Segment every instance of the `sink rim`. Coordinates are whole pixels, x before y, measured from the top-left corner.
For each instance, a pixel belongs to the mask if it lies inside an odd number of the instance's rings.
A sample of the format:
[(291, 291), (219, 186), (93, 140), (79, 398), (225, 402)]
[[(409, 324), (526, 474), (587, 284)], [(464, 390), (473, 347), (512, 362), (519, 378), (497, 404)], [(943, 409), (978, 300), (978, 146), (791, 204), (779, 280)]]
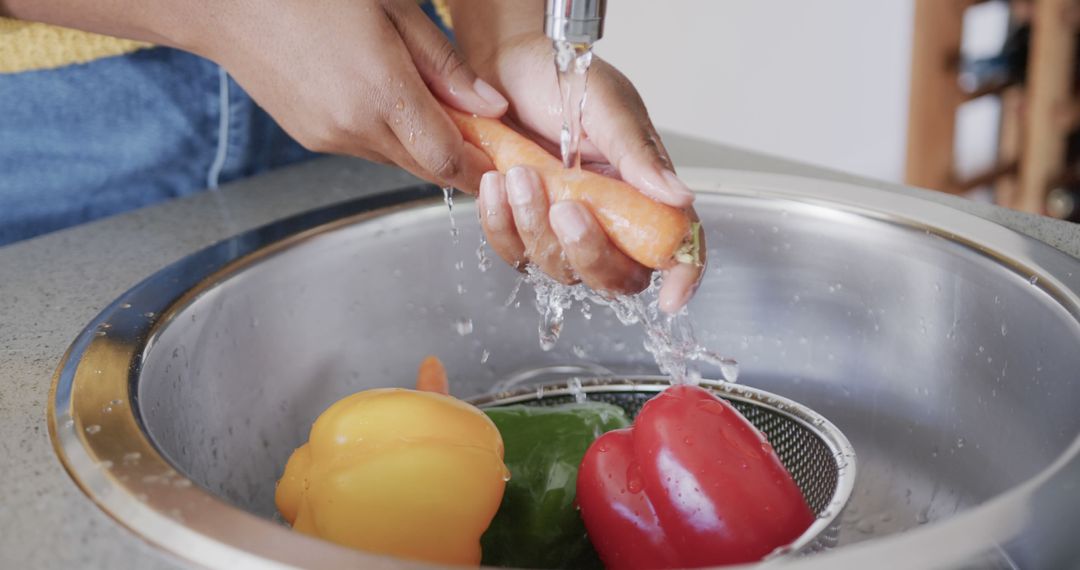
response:
[[(287, 218), (219, 242), (167, 266), (124, 293), (89, 323), (64, 355), (54, 376), (49, 398), (48, 425), (55, 452), (80, 489), (111, 517), (154, 545), (197, 564), (220, 566), (331, 566), (359, 562), (372, 567), (434, 567), (426, 564), (360, 552), (303, 536), (226, 503), (176, 472), (151, 443), (138, 415), (135, 389), (142, 357), (152, 348), (156, 333), (197, 296), (247, 265), (320, 234), (398, 210), (433, 206), (441, 202), (433, 186), (420, 185), (354, 200)], [(705, 193), (791, 201), (807, 207), (821, 207), (923, 230), (967, 247), (1022, 276), (1039, 276), (1035, 287), (1047, 293), (1075, 319), (1080, 322), (1080, 279), (1071, 272), (1080, 262), (1042, 242), (943, 204), (898, 193), (837, 182), (780, 175), (713, 169), (684, 169), (681, 174), (691, 187)], [(864, 542), (795, 562), (802, 567), (830, 567), (843, 564), (918, 564), (913, 557), (923, 556), (927, 562), (958, 561), (1006, 541), (1020, 533), (1031, 495), (1065, 468), (1080, 463), (1079, 436), (1054, 461), (1031, 478), (969, 510), (921, 528)], [(97, 457), (115, 457), (116, 434), (138, 455), (131, 461), (115, 461), (112, 469), (98, 467)], [(173, 509), (200, 508), (199, 530), (175, 520)], [(106, 442), (85, 429), (106, 424), (112, 437)], [(145, 503), (138, 495), (153, 492), (153, 505)], [(101, 406), (119, 400), (116, 409), (106, 413)], [(952, 539), (943, 545), (939, 534), (948, 534)], [(226, 544), (221, 531), (231, 531)]]

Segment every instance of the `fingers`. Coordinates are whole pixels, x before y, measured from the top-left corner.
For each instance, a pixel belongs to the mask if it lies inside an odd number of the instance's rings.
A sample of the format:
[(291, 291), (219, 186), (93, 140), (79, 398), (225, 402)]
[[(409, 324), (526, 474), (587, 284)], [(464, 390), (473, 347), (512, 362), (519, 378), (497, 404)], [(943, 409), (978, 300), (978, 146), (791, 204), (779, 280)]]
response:
[(574, 271), (586, 285), (595, 290), (617, 294), (630, 294), (639, 292), (648, 286), (651, 271), (635, 262), (615, 247), (587, 208), (576, 201), (561, 201), (551, 207), (549, 215), (550, 224), (558, 238), (567, 259)]
[(445, 186), (453, 186), (471, 194), (477, 193), (482, 175), (493, 168), (489, 158), (479, 149), (465, 142), (460, 132), (424, 83), (417, 70), (412, 66), (407, 53), (402, 53), (400, 67), (403, 71), (400, 81), (402, 87), (395, 98), (392, 94), (383, 118), (408, 156), (403, 158), (400, 152), (391, 151), (386, 154), (401, 166), (424, 178)]
[(515, 225), (525, 248), (525, 256), (547, 274), (562, 283), (569, 284), (577, 282), (566, 261), (563, 257), (561, 246), (548, 221), (548, 199), (539, 176), (532, 169), (518, 166), (509, 170), (506, 176), (506, 190)]
[(703, 268), (688, 264), (678, 264), (664, 272), (664, 278), (658, 299), (658, 305), (661, 311), (668, 314), (674, 314), (681, 310), (691, 299), (700, 281)]
[[(695, 264), (680, 263), (665, 271), (663, 283), (658, 298), (658, 306), (664, 313), (673, 314), (681, 310), (689, 301), (697, 290), (704, 273), (706, 265), (707, 246), (703, 229), (698, 225), (698, 251), (699, 263)], [(689, 212), (693, 221), (699, 220), (692, 208)]]
[(523, 269), (526, 262), (525, 246), (518, 234), (511, 208), (508, 202), (504, 176), (495, 170), (485, 174), (481, 180), (478, 201), (480, 212), (480, 220), (489, 244), (499, 257), (516, 269)]
[(548, 200), (538, 176), (530, 168), (516, 167), (504, 177), (497, 172), (486, 173), (481, 181), (479, 201), (481, 223), (492, 249), (506, 262), (519, 269), (531, 261), (547, 274), (564, 283), (573, 283), (580, 279), (593, 289), (614, 294), (629, 294), (641, 291), (648, 285), (651, 271), (637, 263), (617, 249), (590, 212), (580, 203), (567, 201), (556, 203), (548, 209)]
[(615, 69), (601, 60), (594, 60), (594, 64), (600, 68), (591, 76), (597, 80), (590, 83), (590, 96), (586, 101), (583, 117), (583, 124), (590, 140), (620, 173), (623, 179), (656, 200), (680, 208), (690, 207), (694, 199), (693, 192), (675, 176), (670, 160), (639, 96), (631, 83)]
[(479, 78), (471, 68), (455, 50), (448, 40), (421, 10), (416, 2), (404, 2), (387, 7), (387, 14), (400, 34), (421, 76), (440, 99), (463, 111), (489, 117), (499, 117), (505, 113), (509, 105), (507, 99), (488, 83)]

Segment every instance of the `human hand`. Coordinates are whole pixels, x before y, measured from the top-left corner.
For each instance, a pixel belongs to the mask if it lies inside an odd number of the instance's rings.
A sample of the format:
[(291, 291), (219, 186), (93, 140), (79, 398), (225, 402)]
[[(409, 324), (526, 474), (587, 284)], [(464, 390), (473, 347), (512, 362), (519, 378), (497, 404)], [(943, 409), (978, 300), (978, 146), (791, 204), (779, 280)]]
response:
[(424, 179), (475, 193), (482, 173), (492, 168), (482, 151), (466, 143), (439, 103), (439, 99), (465, 112), (497, 118), (507, 110), (507, 100), (473, 72), (413, 0), (328, 0), (320, 2), (276, 2), (272, 8), (260, 3), (238, 2), (214, 3), (212, 20), (221, 23), (187, 37), (188, 48), (220, 63), (282, 127), (307, 148), (322, 152), (353, 155), (379, 162), (392, 162)]
[[(479, 201), (481, 221), (493, 249), (506, 261), (518, 267), (529, 261), (554, 278), (565, 283), (581, 281), (595, 289), (611, 293), (634, 293), (648, 286), (651, 270), (637, 263), (618, 250), (583, 204), (569, 200), (550, 204), (539, 177), (526, 167), (511, 169), (505, 177), (495, 172), (486, 173), (481, 183)], [(668, 156), (639, 96), (629, 80), (606, 62), (594, 56), (589, 74), (587, 96), (582, 115), (583, 134), (581, 148), (583, 166), (622, 179), (657, 201), (692, 211), (693, 194), (675, 175)], [(476, 70), (507, 96), (511, 103), (510, 117), (555, 153), (562, 123), (561, 104), (550, 39), (536, 34), (518, 36), (473, 61)], [(679, 264), (665, 270), (659, 301), (661, 310), (671, 313), (679, 310), (690, 300), (703, 272), (703, 265)]]

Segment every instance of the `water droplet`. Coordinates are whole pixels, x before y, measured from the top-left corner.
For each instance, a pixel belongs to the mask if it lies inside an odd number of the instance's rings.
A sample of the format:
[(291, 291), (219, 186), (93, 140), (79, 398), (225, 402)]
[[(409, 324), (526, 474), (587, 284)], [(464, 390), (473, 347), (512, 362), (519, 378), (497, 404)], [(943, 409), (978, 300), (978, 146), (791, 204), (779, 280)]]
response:
[(1002, 337), (1007, 336), (1007, 328), (1006, 324), (1003, 323), (1000, 329)]
[(119, 308), (124, 309), (128, 309), (132, 307), (131, 303), (128, 303), (126, 302), (119, 305)]
[(583, 359), (587, 358), (587, 352), (581, 345), (574, 344), (571, 349), (574, 355), (579, 358)]
[(156, 313), (152, 311), (148, 311), (143, 314), (143, 316), (147, 318), (151, 318), (155, 317)]
[(767, 441), (761, 443), (761, 447), (763, 451), (767, 454), (771, 454), (773, 452), (773, 448), (771, 444)]
[(486, 237), (481, 236), (481, 241), (476, 251), (476, 255), (478, 262), (478, 268), (481, 272), (485, 272), (492, 267), (492, 261), (486, 254)]
[(105, 469), (107, 470), (112, 468), (114, 463), (110, 460), (103, 460), (98, 464), (100, 468)]
[(963, 448), (965, 444), (965, 440), (963, 437), (959, 437), (956, 442), (956, 447), (959, 448)]
[(474, 325), (472, 320), (468, 318), (461, 318), (455, 321), (455, 329), (459, 335), (464, 336), (468, 335), (472, 333)]
[(567, 384), (568, 387), (572, 395), (577, 403), (584, 403), (587, 399), (587, 395), (582, 385), (581, 379), (576, 377), (570, 379)]
[(490, 356), (490, 352), (488, 350), (484, 349), (481, 354), (480, 361), (481, 365), (485, 363), (489, 360)]
[(95, 424), (86, 426), (85, 430), (87, 434), (93, 435), (99, 433), (101, 430), (101, 426)]
[(639, 466), (636, 462), (632, 462), (627, 469), (627, 490), (631, 493), (638, 493), (642, 491), (643, 487), (643, 481), (640, 472)]
[(405, 109), (405, 104), (404, 99), (400, 98), (396, 101), (395, 105), (395, 109), (399, 111), (401, 111)]
[(683, 438), (683, 444), (689, 446), (693, 446), (694, 442), (693, 437), (688, 435)]
[(129, 465), (139, 462), (141, 458), (141, 454), (138, 452), (130, 452), (123, 455), (122, 460), (124, 464)]
[(1039, 278), (1037, 275), (1032, 275), (1029, 280), (1029, 282), (1032, 286), (1037, 285)]

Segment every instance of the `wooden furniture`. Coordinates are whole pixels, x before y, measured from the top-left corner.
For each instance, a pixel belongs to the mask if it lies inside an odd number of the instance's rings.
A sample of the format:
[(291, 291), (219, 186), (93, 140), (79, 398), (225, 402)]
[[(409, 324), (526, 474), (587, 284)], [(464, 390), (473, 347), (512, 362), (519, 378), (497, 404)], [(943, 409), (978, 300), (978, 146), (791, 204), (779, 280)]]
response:
[[(1066, 177), (1066, 139), (1080, 125), (1080, 99), (1074, 89), (1077, 31), (1080, 27), (1080, 0), (1012, 0), (1029, 3), (1032, 30), (1025, 82), (1021, 85), (1005, 80), (968, 92), (961, 89), (958, 79), (965, 10), (985, 0), (915, 0), (914, 38), (906, 174), (907, 184), (956, 193), (962, 193), (981, 186), (994, 185), (995, 201), (1000, 205), (1034, 213), (1043, 213), (1047, 191)], [(1003, 101), (997, 164), (969, 178), (960, 178), (955, 175), (954, 155), (956, 112), (963, 103), (985, 96), (998, 96)]]

